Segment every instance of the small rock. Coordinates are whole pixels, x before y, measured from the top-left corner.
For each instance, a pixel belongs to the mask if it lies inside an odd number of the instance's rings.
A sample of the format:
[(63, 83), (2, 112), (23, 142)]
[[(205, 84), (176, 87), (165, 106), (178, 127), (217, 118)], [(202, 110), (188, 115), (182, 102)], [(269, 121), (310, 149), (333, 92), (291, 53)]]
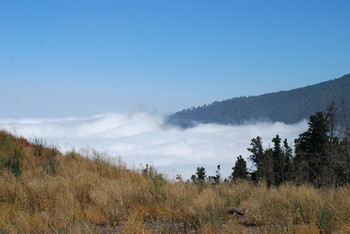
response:
[(244, 216), (245, 212), (246, 212), (246, 208), (244, 207), (226, 207), (225, 209), (228, 214), (238, 216)]

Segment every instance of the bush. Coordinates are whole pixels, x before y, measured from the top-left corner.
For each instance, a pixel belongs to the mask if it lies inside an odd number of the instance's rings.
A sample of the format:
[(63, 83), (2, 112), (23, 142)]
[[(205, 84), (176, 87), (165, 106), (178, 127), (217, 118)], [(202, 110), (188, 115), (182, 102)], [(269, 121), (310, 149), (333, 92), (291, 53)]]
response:
[(37, 156), (42, 156), (43, 154), (44, 148), (46, 144), (46, 142), (42, 139), (44, 138), (34, 138), (32, 142), (34, 149), (34, 154)]
[(20, 148), (15, 147), (11, 156), (7, 157), (1, 157), (0, 155), (0, 170), (1, 168), (5, 168), (7, 169), (18, 178), (21, 174), (22, 173), (21, 164), (22, 152)]
[(22, 172), (21, 169), (21, 164), (19, 158), (12, 157), (8, 157), (10, 158), (2, 159), (1, 165), (2, 165), (1, 167), (9, 169), (11, 173), (12, 173), (17, 177), (19, 177)]
[(165, 187), (166, 181), (163, 177), (162, 174), (157, 173), (157, 170), (152, 166), (148, 166), (148, 164), (146, 164), (146, 168), (142, 170), (142, 174), (147, 177), (150, 178), (148, 189), (154, 199), (158, 202), (164, 200), (165, 196)]
[(48, 173), (52, 175), (56, 175), (58, 173), (59, 167), (59, 162), (57, 158), (56, 157), (52, 157), (48, 159), (46, 165), (45, 164), (45, 169)]

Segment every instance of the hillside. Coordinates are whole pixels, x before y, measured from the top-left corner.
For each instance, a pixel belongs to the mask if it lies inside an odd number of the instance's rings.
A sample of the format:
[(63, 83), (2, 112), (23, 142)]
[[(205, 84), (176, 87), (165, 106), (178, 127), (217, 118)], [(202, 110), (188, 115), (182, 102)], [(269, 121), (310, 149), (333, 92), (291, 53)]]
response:
[(319, 190), (307, 185), (294, 186), (289, 184), (269, 188), (263, 183), (255, 185), (247, 181), (237, 181), (214, 184), (189, 182), (169, 182), (152, 167), (147, 167), (141, 171), (133, 171), (126, 169), (120, 161), (113, 163), (102, 154), (94, 151), (87, 157), (83, 157), (76, 152), (60, 153), (55, 146), (49, 146), (41, 139), (35, 139), (31, 142), (15, 136), (0, 130), (0, 233), (279, 233), (283, 232), (298, 233), (313, 233), (337, 231), (349, 231), (350, 221), (349, 217), (350, 207), (349, 196), (350, 190), (349, 186)]
[(287, 123), (295, 123), (307, 118), (316, 111), (323, 110), (333, 101), (339, 104), (345, 99), (348, 107), (350, 106), (350, 73), (339, 78), (313, 85), (287, 91), (283, 91), (256, 96), (234, 98), (195, 108), (186, 109), (169, 116), (168, 121), (173, 124), (179, 125), (184, 127), (193, 125), (195, 123), (239, 124), (249, 121), (263, 120), (275, 122), (277, 121)]

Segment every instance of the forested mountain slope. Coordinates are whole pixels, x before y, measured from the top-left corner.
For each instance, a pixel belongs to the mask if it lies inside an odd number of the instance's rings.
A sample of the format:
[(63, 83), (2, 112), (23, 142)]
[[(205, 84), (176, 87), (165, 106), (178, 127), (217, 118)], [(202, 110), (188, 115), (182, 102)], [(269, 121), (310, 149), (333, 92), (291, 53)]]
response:
[(307, 118), (316, 111), (323, 110), (334, 100), (339, 105), (344, 99), (348, 108), (350, 104), (350, 73), (339, 78), (309, 86), (288, 91), (282, 91), (255, 96), (234, 98), (195, 108), (186, 109), (169, 116), (169, 122), (180, 126), (187, 127), (197, 123), (241, 124), (248, 121), (265, 120), (274, 122), (278, 121), (288, 123), (295, 123)]

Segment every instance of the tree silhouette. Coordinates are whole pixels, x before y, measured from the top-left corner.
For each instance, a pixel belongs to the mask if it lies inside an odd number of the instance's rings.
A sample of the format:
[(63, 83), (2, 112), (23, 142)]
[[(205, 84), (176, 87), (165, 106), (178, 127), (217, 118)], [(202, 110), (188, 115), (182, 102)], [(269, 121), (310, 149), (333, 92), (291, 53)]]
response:
[(258, 181), (265, 176), (264, 161), (264, 152), (263, 150), (261, 137), (257, 136), (256, 138), (251, 139), (251, 144), (250, 142), (251, 148), (248, 148), (246, 149), (252, 153), (249, 158), (253, 163), (253, 164), (256, 168), (256, 170), (252, 175), (252, 179), (257, 182)]
[(233, 169), (233, 171), (231, 175), (232, 179), (248, 179), (248, 173), (247, 169), (246, 162), (242, 157), (243, 156), (239, 155), (236, 160), (235, 165), (232, 169)]

